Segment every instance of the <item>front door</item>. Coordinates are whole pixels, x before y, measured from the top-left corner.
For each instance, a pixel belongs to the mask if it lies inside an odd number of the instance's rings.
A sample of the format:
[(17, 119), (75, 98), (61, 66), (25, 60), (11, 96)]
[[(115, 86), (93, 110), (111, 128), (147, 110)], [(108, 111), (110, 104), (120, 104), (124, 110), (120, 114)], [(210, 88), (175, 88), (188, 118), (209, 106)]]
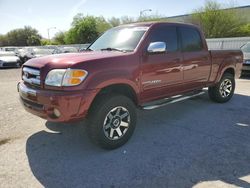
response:
[(181, 92), (181, 85), (183, 80), (182, 61), (182, 54), (179, 49), (177, 34), (177, 27), (165, 24), (162, 24), (155, 28), (152, 28), (150, 34), (146, 40), (148, 45), (153, 42), (165, 42), (167, 47), (166, 53), (159, 53), (153, 54), (145, 53), (142, 58), (141, 71), (142, 69), (141, 78), (141, 87), (142, 89), (141, 94), (142, 102), (146, 102), (162, 98)]

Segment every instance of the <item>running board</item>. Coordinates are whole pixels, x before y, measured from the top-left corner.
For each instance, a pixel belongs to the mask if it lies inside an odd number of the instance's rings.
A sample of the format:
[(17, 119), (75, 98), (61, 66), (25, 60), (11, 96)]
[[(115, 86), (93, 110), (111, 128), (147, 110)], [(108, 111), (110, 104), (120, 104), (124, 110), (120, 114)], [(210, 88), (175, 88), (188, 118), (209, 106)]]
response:
[(205, 94), (205, 91), (200, 91), (198, 92), (194, 92), (183, 95), (178, 95), (163, 99), (148, 103), (146, 103), (146, 104), (142, 106), (142, 109), (146, 110), (150, 110), (165, 106), (169, 104), (171, 104), (179, 102), (192, 98)]

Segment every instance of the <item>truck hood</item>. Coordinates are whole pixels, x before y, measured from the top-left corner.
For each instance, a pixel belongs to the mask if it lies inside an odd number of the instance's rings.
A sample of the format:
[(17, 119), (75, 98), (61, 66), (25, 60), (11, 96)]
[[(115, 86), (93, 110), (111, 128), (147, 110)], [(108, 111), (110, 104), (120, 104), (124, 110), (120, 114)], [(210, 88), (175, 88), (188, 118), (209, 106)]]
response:
[(102, 51), (95, 51), (93, 52), (73, 53), (61, 54), (51, 55), (37, 58), (31, 59), (24, 64), (24, 66), (28, 66), (40, 69), (45, 67), (50, 69), (57, 68), (69, 68), (74, 65), (78, 63), (83, 63), (100, 59), (109, 58), (126, 55), (127, 53), (118, 52)]

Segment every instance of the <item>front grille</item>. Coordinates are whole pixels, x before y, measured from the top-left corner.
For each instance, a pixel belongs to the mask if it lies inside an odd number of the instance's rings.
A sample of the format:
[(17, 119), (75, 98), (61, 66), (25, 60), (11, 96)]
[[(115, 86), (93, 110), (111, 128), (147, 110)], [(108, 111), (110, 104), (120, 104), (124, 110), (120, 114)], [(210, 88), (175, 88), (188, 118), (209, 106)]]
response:
[(24, 82), (29, 84), (32, 85), (40, 87), (41, 84), (40, 79), (40, 70), (32, 68), (26, 67), (24, 67), (23, 70), (22, 78), (24, 81)]

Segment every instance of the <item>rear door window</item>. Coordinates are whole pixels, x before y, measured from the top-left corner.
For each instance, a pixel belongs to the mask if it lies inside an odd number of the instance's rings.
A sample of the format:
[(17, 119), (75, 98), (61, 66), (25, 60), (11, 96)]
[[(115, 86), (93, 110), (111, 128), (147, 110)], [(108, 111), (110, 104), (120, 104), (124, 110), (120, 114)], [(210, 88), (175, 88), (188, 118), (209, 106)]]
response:
[(203, 48), (202, 40), (200, 34), (197, 29), (189, 27), (182, 27), (184, 26), (180, 27), (180, 35), (182, 43), (182, 51), (185, 52), (190, 52), (201, 51)]

